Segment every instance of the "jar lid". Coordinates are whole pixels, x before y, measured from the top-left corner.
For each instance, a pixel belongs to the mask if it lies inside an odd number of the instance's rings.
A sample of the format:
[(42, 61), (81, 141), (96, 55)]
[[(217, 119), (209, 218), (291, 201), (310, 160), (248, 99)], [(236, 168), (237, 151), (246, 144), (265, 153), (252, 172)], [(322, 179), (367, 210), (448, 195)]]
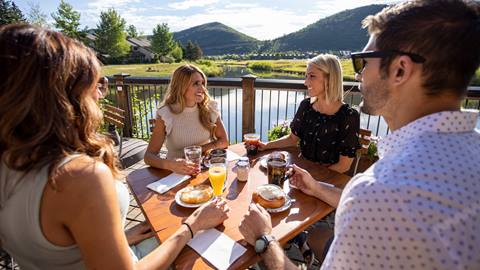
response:
[(237, 162), (237, 166), (244, 167), (245, 167), (249, 166), (249, 162), (247, 161), (241, 160)]

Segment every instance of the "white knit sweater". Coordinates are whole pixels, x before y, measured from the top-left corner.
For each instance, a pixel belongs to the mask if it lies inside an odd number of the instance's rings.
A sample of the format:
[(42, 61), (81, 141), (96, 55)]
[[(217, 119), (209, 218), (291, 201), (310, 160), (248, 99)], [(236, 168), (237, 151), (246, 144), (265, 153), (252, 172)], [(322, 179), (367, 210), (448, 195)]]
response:
[[(172, 113), (168, 106), (162, 106), (157, 111), (157, 117), (160, 117), (164, 121), (166, 129), (166, 136), (165, 145), (168, 151), (167, 154), (167, 159), (171, 160), (184, 157), (184, 153), (183, 151), (184, 147), (195, 145), (203, 145), (210, 142), (210, 132), (205, 128), (204, 128), (200, 122), (198, 106), (190, 107), (185, 107), (183, 111), (178, 114)], [(215, 123), (220, 115), (220, 113), (217, 107), (217, 102), (211, 99), (209, 106), (211, 113), (211, 121)]]

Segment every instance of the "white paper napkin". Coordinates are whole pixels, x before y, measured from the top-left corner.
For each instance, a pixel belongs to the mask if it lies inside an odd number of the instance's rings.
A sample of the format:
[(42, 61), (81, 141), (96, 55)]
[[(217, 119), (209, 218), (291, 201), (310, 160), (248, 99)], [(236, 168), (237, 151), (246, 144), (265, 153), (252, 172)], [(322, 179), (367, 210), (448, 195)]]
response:
[(237, 160), (241, 157), (239, 155), (234, 152), (227, 149), (226, 151), (227, 153), (227, 161), (232, 161)]
[(163, 178), (159, 179), (159, 180), (148, 185), (146, 187), (161, 194), (165, 193), (166, 192), (172, 188), (185, 181), (191, 177), (188, 175), (183, 175), (175, 173), (171, 173), (171, 174)]
[(246, 252), (246, 248), (239, 244), (223, 233), (213, 228), (197, 233), (194, 238), (190, 240), (187, 244), (208, 261), (217, 268), (221, 270), (227, 269), (232, 264), (244, 253)]

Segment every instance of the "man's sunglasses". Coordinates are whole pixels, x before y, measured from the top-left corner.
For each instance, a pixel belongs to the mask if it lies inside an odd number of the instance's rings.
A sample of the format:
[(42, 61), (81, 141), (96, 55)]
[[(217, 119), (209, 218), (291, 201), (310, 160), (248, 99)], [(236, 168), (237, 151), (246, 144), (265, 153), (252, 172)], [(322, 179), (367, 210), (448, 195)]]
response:
[(406, 52), (395, 50), (390, 50), (386, 51), (369, 51), (353, 53), (352, 52), (351, 57), (353, 64), (354, 72), (358, 74), (360, 74), (363, 70), (365, 66), (366, 61), (363, 59), (368, 58), (382, 58), (387, 57), (393, 55), (405, 55), (409, 56), (412, 60), (412, 61), (417, 63), (421, 63), (425, 62), (425, 58), (417, 54)]

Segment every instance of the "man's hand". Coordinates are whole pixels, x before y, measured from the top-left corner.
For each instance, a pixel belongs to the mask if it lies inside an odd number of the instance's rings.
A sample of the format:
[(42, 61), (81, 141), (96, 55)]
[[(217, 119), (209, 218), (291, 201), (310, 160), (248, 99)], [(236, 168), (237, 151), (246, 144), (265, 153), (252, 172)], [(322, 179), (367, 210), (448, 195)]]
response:
[(305, 170), (293, 164), (293, 169), (294, 173), (290, 180), (290, 184), (304, 193), (311, 196), (315, 196), (316, 192), (316, 190), (318, 187), (318, 182)]
[(249, 208), (249, 212), (245, 215), (240, 225), (239, 230), (247, 242), (252, 245), (255, 245), (255, 241), (263, 235), (270, 234), (272, 230), (271, 218), (268, 212), (261, 206), (257, 204), (252, 203)]

